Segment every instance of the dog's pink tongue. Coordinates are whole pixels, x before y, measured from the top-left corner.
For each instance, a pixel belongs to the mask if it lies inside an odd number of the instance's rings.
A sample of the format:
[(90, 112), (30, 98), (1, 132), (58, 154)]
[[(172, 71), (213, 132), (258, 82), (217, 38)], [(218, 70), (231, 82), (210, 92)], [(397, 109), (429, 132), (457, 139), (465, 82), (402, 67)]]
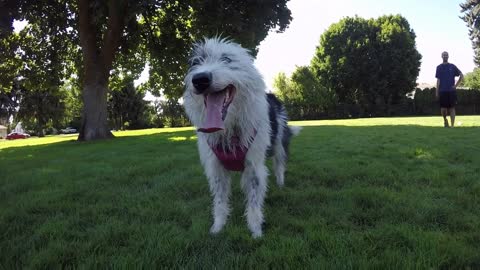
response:
[(206, 119), (203, 126), (197, 130), (201, 132), (209, 133), (224, 129), (224, 123), (222, 117), (222, 113), (223, 105), (225, 97), (225, 91), (218, 93), (210, 94), (205, 97), (206, 107)]

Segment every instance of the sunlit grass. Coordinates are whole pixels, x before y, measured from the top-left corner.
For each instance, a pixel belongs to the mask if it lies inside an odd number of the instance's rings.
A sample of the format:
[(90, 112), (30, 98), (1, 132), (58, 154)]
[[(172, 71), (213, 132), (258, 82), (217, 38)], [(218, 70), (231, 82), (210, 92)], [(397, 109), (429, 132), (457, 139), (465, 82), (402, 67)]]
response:
[[(11, 147), (31, 146), (38, 145), (49, 144), (68, 141), (74, 141), (78, 139), (78, 134), (69, 134), (67, 135), (50, 135), (42, 138), (36, 137), (32, 137), (27, 139), (7, 140), (0, 140), (0, 149)], [(177, 132), (181, 131), (194, 130), (190, 127), (183, 128), (174, 128), (152, 129), (137, 130), (119, 131), (114, 131), (113, 133), (115, 137), (138, 136), (149, 135), (161, 133), (166, 133)]]
[[(293, 125), (308, 126), (333, 125), (358, 126), (367, 126), (390, 125), (396, 126), (401, 125), (413, 125), (435, 127), (443, 127), (443, 120), (441, 116), (434, 116), (430, 117), (412, 117), (382, 118), (371, 118), (351, 119), (329, 120), (305, 121), (296, 121), (292, 122)], [(456, 127), (467, 127), (480, 126), (480, 116), (456, 116)]]
[(32, 146), (39, 145), (56, 143), (61, 142), (75, 140), (77, 139), (78, 135), (72, 134), (68, 134), (70, 135), (58, 135), (42, 137), (43, 138), (36, 137), (32, 137), (27, 139), (5, 140), (0, 140), (0, 150), (6, 148), (13, 147)]
[(150, 135), (160, 133), (167, 133), (185, 131), (189, 130), (193, 130), (193, 128), (189, 127), (183, 127), (179, 128), (164, 128), (158, 129), (160, 128), (154, 129), (136, 130), (120, 131), (116, 131), (112, 133), (117, 137), (132, 136)]

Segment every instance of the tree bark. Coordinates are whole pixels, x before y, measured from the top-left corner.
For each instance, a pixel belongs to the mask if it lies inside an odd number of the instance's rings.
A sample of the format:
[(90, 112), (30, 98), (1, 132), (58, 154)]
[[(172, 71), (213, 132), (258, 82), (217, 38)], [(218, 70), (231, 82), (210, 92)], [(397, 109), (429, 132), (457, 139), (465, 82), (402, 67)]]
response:
[(110, 138), (114, 137), (108, 126), (107, 117), (107, 93), (108, 91), (107, 86), (98, 83), (91, 85), (84, 85), (83, 90), (83, 96), (84, 108), (82, 125), (78, 140), (85, 141)]

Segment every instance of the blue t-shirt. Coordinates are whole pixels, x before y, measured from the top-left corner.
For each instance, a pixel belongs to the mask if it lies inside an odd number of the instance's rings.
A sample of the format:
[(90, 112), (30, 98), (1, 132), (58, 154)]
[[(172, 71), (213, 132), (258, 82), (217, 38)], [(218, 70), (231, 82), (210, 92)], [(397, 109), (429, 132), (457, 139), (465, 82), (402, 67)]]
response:
[(460, 71), (454, 64), (448, 63), (446, 64), (441, 64), (437, 66), (436, 73), (435, 77), (440, 81), (439, 87), (439, 91), (441, 92), (448, 91), (454, 91), (455, 78), (456, 76), (460, 76), (461, 72)]

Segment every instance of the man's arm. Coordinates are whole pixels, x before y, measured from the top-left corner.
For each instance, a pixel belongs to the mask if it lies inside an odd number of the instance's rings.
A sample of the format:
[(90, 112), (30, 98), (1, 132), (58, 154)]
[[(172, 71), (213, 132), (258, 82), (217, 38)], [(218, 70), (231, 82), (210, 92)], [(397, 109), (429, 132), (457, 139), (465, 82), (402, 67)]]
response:
[(464, 78), (463, 74), (460, 72), (459, 78), (456, 83), (455, 86), (455, 90), (458, 86), (459, 85), (460, 85)]
[(439, 66), (437, 66), (435, 76), (437, 79), (435, 94), (436, 98), (438, 98), (439, 92), (440, 83), (439, 74)]

